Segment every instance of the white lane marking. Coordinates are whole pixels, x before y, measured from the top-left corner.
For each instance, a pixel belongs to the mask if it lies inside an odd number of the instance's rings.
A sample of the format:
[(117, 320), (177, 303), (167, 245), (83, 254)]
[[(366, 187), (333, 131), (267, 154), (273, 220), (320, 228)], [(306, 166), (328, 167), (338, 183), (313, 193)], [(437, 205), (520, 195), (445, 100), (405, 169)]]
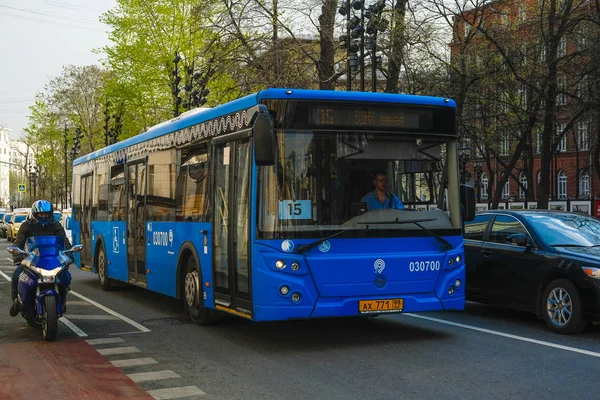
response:
[(132, 331), (128, 332), (112, 333), (108, 333), (108, 335), (122, 335), (137, 334), (142, 333), (139, 331)]
[[(88, 335), (69, 320), (65, 317), (58, 319), (68, 327), (80, 337), (88, 337)], [(0, 271), (0, 276), (3, 276), (6, 280), (10, 281), (12, 277), (10, 277), (4, 273), (5, 272)]]
[(70, 320), (63, 316), (58, 320), (63, 323), (73, 331), (80, 337), (88, 337), (88, 335), (78, 327), (70, 321)]
[(407, 313), (403, 315), (415, 318), (427, 320), (453, 326), (485, 333), (517, 340), (536, 344), (559, 349), (587, 355), (600, 358), (600, 353), (594, 352), (573, 347), (556, 344), (539, 340), (492, 330), (464, 324), (449, 321), (441, 319)]
[(11, 281), (11, 277), (10, 277), (4, 273), (5, 272), (0, 271), (0, 275), (4, 277), (6, 280)]
[(207, 394), (195, 386), (186, 386), (184, 387), (178, 387), (162, 389), (151, 390), (146, 392), (156, 399), (175, 399), (185, 397), (198, 396), (202, 396)]
[(121, 343), (125, 342), (125, 340), (121, 338), (117, 337), (115, 338), (106, 338), (92, 339), (86, 340), (87, 343), (91, 345), (107, 344), (116, 343)]
[(110, 362), (117, 368), (122, 368), (136, 366), (140, 366), (147, 365), (156, 364), (159, 362), (152, 358), (133, 358), (135, 359), (131, 359), (115, 360)]
[(112, 315), (87, 315), (73, 314), (69, 314), (69, 318), (76, 320), (76, 319), (83, 320), (119, 320), (119, 318)]
[(151, 330), (136, 322), (127, 317), (124, 316), (112, 310), (107, 307), (92, 300), (74, 291), (70, 291), (70, 293), (92, 304), (106, 312), (117, 317), (118, 318), (131, 325), (143, 332), (150, 332)]
[(97, 349), (97, 350), (100, 354), (105, 356), (110, 355), (124, 354), (137, 353), (141, 351), (135, 347), (119, 347), (117, 348), (113, 348)]
[(74, 301), (68, 301), (68, 304), (71, 305), (87, 305), (91, 306), (93, 304), (91, 304), (86, 301), (78, 301), (72, 300)]
[(138, 373), (127, 374), (128, 377), (137, 383), (150, 381), (167, 379), (180, 378), (178, 374), (173, 371), (169, 370), (161, 370), (163, 371), (158, 371)]

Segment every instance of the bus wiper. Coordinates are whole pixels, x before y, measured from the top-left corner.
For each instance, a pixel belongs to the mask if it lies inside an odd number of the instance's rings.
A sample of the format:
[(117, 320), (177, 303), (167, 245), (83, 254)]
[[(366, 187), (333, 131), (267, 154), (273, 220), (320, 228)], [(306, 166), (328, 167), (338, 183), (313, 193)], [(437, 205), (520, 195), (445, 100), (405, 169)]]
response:
[(307, 244), (298, 246), (297, 251), (297, 253), (302, 253), (314, 247), (319, 245), (329, 239), (337, 236), (346, 231), (350, 229), (351, 228), (344, 228), (332, 234)]
[(439, 241), (443, 246), (443, 250), (447, 251), (453, 248), (452, 244), (447, 241), (443, 238), (420, 224), (422, 222), (434, 221), (437, 219), (426, 219), (408, 220), (402, 221), (397, 218), (395, 220), (385, 221), (372, 223), (366, 222), (359, 222), (356, 224), (366, 224), (364, 225), (373, 224), (407, 224), (411, 223), (416, 225), (420, 228)]
[(593, 247), (595, 246), (591, 246), (576, 244), (552, 244), (549, 246), (556, 247)]

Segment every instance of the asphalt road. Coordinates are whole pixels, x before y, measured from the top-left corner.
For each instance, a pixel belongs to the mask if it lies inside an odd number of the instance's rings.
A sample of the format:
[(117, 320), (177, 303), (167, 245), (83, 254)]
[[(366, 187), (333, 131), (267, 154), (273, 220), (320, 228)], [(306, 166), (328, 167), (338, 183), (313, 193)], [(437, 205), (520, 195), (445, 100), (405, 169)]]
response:
[[(470, 302), (464, 312), (431, 313), (382, 316), (375, 318), (338, 319), (268, 323), (255, 323), (229, 316), (216, 325), (203, 327), (190, 323), (183, 313), (181, 304), (173, 299), (137, 288), (123, 288), (108, 292), (101, 291), (95, 274), (73, 270), (73, 283), (66, 316), (71, 327), (60, 323), (58, 340), (86, 340), (141, 387), (157, 398), (172, 398), (174, 392), (186, 399), (436, 399), (445, 398), (468, 399), (561, 399), (598, 398), (600, 391), (600, 326), (594, 326), (576, 336), (557, 335), (547, 331), (543, 322), (529, 314), (498, 310)], [(30, 327), (19, 317), (8, 317), (9, 282), (0, 275), (0, 345), (21, 342), (42, 341), (40, 331)], [(11, 263), (3, 241), (0, 245), (0, 270), (10, 276)]]

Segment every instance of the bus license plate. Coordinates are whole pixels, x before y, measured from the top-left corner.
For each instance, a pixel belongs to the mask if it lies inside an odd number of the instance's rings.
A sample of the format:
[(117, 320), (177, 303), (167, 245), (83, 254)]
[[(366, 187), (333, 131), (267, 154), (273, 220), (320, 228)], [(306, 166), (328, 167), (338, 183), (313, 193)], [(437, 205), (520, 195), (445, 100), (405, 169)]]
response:
[(403, 299), (401, 298), (399, 299), (373, 300), (363, 300), (359, 301), (359, 313), (394, 312), (403, 311)]

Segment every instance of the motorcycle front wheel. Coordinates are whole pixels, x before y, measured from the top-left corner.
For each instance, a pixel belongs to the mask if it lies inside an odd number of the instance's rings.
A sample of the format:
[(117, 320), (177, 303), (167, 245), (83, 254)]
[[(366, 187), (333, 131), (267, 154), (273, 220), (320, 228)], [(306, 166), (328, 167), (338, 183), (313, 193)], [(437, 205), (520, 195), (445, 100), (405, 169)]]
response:
[(43, 336), (45, 340), (50, 342), (54, 341), (57, 335), (58, 316), (57, 305), (57, 301), (55, 296), (45, 296), (44, 299), (44, 313), (43, 326), (42, 328), (43, 332)]

